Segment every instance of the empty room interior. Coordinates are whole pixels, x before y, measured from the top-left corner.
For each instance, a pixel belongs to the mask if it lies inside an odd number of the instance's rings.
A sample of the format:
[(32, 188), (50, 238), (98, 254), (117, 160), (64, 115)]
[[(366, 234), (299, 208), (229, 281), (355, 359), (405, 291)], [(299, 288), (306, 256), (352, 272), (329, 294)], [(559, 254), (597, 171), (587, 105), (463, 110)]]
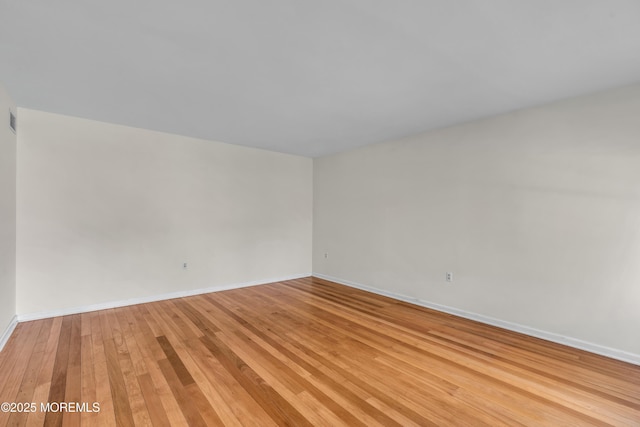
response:
[(640, 1), (330, 1), (316, 2), (274, 1), (34, 2), (0, 1), (0, 425), (427, 426), (640, 426)]

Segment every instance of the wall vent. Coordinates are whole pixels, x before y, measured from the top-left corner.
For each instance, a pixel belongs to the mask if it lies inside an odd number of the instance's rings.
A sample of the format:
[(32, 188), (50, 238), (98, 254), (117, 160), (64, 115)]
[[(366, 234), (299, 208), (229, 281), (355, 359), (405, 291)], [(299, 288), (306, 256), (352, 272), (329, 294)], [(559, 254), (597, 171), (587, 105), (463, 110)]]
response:
[(15, 134), (16, 132), (16, 127), (17, 125), (16, 120), (16, 116), (10, 110), (9, 119), (9, 125), (11, 129)]

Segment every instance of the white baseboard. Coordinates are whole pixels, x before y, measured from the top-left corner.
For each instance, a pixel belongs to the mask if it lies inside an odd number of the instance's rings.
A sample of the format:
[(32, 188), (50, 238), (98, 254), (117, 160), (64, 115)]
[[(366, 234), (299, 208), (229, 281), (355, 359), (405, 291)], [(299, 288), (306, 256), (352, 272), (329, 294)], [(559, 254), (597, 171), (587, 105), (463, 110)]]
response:
[(181, 291), (117, 301), (113, 301), (109, 302), (42, 312), (22, 314), (17, 315), (17, 321), (22, 322), (75, 314), (76, 314), (140, 304), (185, 297), (220, 291), (229, 290), (283, 281), (297, 279), (310, 276), (310, 273), (284, 277), (225, 285), (211, 287), (191, 290)]
[(9, 324), (3, 333), (0, 337), (0, 350), (1, 352), (8, 341), (10, 337), (18, 323), (18, 319), (17, 315), (14, 315)]
[(318, 273), (313, 273), (313, 276), (323, 279), (406, 302), (487, 324), (564, 345), (633, 364), (640, 365), (640, 355), (612, 348), (570, 337), (563, 336), (555, 333), (549, 332), (471, 312), (466, 311), (451, 307), (434, 303), (368, 286), (354, 282)]

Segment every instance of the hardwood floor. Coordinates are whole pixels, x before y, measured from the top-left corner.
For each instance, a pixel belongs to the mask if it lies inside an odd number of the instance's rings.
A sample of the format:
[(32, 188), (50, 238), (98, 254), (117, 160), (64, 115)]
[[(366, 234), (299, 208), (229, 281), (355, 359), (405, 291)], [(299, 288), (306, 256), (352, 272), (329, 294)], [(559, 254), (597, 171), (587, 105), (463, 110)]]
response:
[[(314, 278), (304, 279), (19, 324), (0, 357), (0, 401), (36, 405), (25, 407), (33, 412), (0, 413), (0, 425), (110, 425), (198, 426), (202, 425), (297, 426), (392, 426), (608, 425), (629, 426), (640, 425), (640, 367), (444, 314)], [(59, 402), (76, 402), (75, 406), (60, 411)]]

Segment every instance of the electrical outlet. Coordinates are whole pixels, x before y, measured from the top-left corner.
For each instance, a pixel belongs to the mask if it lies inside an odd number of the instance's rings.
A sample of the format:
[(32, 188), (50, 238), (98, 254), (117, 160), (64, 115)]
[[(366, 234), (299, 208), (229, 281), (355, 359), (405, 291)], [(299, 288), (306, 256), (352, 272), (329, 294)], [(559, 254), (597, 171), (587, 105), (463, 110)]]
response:
[(453, 273), (451, 272), (446, 272), (446, 281), (448, 282), (452, 282), (453, 280)]
[(324, 258), (327, 259), (328, 259), (328, 254), (326, 251), (324, 254)]
[(183, 264), (183, 268), (185, 271), (188, 267), (188, 266), (187, 262), (184, 262)]

